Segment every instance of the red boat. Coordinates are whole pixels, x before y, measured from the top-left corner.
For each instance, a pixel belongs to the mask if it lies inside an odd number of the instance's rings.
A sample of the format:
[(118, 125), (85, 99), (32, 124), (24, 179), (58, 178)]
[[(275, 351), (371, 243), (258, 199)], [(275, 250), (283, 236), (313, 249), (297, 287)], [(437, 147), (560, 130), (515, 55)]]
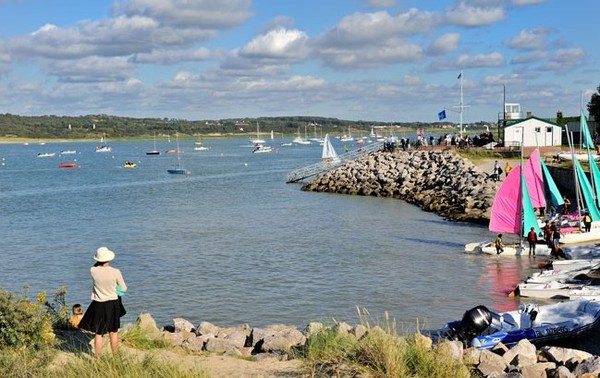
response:
[(77, 164), (75, 163), (60, 163), (59, 166), (59, 168), (77, 168)]

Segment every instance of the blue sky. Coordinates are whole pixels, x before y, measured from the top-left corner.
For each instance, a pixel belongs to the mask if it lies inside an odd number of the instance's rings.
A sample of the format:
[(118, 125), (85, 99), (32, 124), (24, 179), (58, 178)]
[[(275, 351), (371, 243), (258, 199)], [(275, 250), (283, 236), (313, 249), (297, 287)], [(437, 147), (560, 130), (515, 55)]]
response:
[(22, 115), (71, 115), (102, 114), (136, 117), (174, 118), (192, 120), (291, 115), (335, 117), (343, 119), (385, 121), (436, 121), (438, 112), (445, 108), (449, 121), (459, 122), (460, 84), (459, 73), (463, 71), (464, 122), (496, 121), (501, 111), (506, 88), (506, 102), (520, 103), (523, 111), (552, 119), (559, 110), (566, 116), (578, 115), (600, 84), (600, 39), (594, 29), (600, 9), (600, 2), (580, 0), (315, 0), (90, 0), (0, 0), (0, 112)]

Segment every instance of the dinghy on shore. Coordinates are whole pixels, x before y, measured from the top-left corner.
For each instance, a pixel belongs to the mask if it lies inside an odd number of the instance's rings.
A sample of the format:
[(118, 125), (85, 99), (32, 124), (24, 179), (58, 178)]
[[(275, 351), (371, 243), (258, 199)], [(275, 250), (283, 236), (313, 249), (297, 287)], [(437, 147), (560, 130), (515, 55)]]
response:
[(461, 320), (449, 322), (433, 337), (462, 341), (465, 345), (479, 349), (491, 349), (498, 344), (501, 343), (510, 348), (521, 340), (526, 339), (537, 345), (546, 345), (551, 343), (581, 336), (600, 324), (600, 302), (583, 299), (565, 301), (549, 305), (521, 304), (518, 310), (496, 313), (481, 305), (467, 311)]

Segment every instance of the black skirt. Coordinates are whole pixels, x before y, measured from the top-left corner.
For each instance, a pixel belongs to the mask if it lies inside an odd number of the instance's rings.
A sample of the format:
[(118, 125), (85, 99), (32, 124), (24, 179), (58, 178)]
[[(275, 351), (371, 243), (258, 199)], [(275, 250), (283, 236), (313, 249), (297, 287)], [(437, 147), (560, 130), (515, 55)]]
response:
[(118, 299), (102, 302), (92, 301), (85, 313), (79, 324), (79, 328), (96, 334), (101, 335), (111, 332), (118, 332), (120, 325), (120, 320), (122, 305)]

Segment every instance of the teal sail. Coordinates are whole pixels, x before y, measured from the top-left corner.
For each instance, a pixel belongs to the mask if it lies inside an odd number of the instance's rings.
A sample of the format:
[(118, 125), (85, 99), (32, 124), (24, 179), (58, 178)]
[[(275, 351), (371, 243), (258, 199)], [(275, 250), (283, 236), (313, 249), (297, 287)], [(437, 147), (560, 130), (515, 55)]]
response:
[(596, 221), (600, 220), (600, 211), (596, 205), (593, 194), (591, 185), (577, 158), (574, 159), (576, 168), (577, 176), (584, 199), (585, 204), (592, 219), (592, 221)]
[(585, 116), (582, 111), (580, 118), (580, 127), (583, 137), (582, 146), (588, 148), (594, 148), (594, 144), (589, 132), (589, 130)]
[(588, 152), (588, 156), (590, 169), (590, 174), (592, 178), (592, 182), (594, 187), (596, 201), (600, 200), (599, 199), (600, 191), (600, 170), (597, 165), (596, 161), (593, 158), (592, 154), (589, 150)]
[(526, 237), (530, 229), (533, 227), (537, 235), (541, 235), (541, 232), (534, 209), (528, 192), (526, 183), (524, 175), (521, 175), (522, 204), (523, 218), (523, 227), (521, 231), (523, 237)]
[(564, 204), (563, 196), (561, 194), (559, 190), (548, 169), (543, 160), (540, 159), (545, 181), (548, 186), (551, 198), (550, 197), (552, 205), (557, 209)]

